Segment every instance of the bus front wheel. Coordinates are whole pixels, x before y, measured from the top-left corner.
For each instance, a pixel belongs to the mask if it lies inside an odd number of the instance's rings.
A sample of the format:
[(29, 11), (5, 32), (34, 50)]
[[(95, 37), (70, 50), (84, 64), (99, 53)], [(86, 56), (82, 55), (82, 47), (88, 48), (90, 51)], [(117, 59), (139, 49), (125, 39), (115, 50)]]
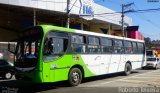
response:
[(80, 69), (76, 68), (72, 68), (69, 74), (69, 76), (68, 81), (71, 86), (76, 86), (80, 84), (82, 80), (82, 73)]
[(132, 69), (131, 65), (128, 63), (126, 63), (124, 73), (125, 76), (129, 75), (131, 73)]

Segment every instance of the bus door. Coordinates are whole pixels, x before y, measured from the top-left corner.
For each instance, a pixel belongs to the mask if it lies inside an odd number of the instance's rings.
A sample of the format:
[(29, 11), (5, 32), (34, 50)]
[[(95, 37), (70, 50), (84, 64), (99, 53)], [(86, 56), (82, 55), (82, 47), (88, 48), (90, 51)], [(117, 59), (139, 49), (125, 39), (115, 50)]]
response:
[(100, 66), (102, 58), (100, 52), (101, 54), (100, 43), (100, 39), (97, 37), (92, 36), (88, 36), (88, 42), (87, 51), (89, 54), (87, 58), (88, 60), (88, 66), (91, 70), (93, 72), (97, 75), (101, 74), (100, 73)]
[(111, 57), (111, 60), (109, 66), (109, 73), (113, 73), (118, 71), (119, 65), (119, 64), (121, 61), (122, 54), (124, 50), (123, 48), (123, 44), (122, 40), (114, 40), (114, 48), (113, 53)]
[(84, 60), (86, 65), (92, 73), (96, 74), (97, 75), (101, 74), (100, 73), (100, 65), (101, 55), (85, 55)]
[(111, 54), (106, 54), (108, 55), (102, 55), (102, 58), (100, 66), (100, 73), (103, 74), (107, 74), (109, 69), (109, 65), (111, 60)]
[(111, 59), (109, 66), (109, 73), (113, 73), (118, 71), (119, 62), (121, 61), (121, 55), (117, 54), (112, 54)]
[(124, 52), (121, 56), (121, 61), (119, 62), (119, 66), (118, 71), (124, 71), (125, 65), (127, 61), (134, 61), (132, 60), (136, 59), (134, 55), (130, 55), (132, 54), (132, 45), (131, 41), (127, 41), (125, 40), (123, 41), (124, 45), (124, 49), (123, 47), (124, 51)]
[(101, 38), (101, 44), (102, 58), (100, 68), (100, 72), (101, 74), (105, 74), (108, 73), (109, 67), (109, 65), (111, 61), (111, 57), (113, 50), (113, 43), (112, 39), (108, 38)]

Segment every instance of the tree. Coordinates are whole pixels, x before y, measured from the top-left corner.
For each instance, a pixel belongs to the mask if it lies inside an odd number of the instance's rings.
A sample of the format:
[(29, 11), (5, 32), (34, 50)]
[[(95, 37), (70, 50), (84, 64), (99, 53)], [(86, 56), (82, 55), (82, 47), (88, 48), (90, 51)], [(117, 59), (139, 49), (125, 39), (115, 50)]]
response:
[(152, 44), (151, 39), (148, 37), (146, 37), (144, 38), (146, 46), (147, 49), (151, 49), (153, 45)]

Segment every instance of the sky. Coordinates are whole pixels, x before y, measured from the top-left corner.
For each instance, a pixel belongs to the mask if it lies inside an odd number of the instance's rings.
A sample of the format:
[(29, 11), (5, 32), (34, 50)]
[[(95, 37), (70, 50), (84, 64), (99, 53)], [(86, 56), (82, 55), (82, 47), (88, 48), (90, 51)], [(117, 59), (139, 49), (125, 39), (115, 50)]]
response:
[[(146, 37), (150, 37), (152, 41), (153, 40), (160, 40), (160, 11), (155, 11), (157, 12), (151, 12), (135, 13), (126, 13), (125, 16), (127, 16), (131, 18), (132, 18), (132, 25), (136, 25), (137, 26), (138, 24), (139, 28), (139, 31)], [(130, 9), (136, 10), (140, 10), (153, 9), (160, 8), (160, 0), (154, 0), (159, 2), (147, 2), (150, 1), (155, 1), (153, 0), (94, 0), (94, 2), (111, 9), (115, 11), (119, 12), (123, 11), (121, 9), (121, 4), (127, 4), (135, 2), (134, 3), (131, 7), (130, 5)]]

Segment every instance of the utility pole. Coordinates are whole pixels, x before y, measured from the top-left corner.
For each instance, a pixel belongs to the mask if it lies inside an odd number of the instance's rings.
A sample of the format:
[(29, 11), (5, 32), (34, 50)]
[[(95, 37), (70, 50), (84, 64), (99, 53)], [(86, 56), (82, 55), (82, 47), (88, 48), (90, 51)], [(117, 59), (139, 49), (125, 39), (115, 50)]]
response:
[(66, 10), (67, 18), (66, 27), (69, 28), (70, 26), (70, 8), (69, 10), (70, 6), (70, 0), (67, 0), (67, 12)]
[(122, 36), (125, 37), (124, 30), (124, 4), (122, 4), (122, 16), (121, 14), (122, 20), (121, 19), (122, 22)]
[(122, 16), (121, 14), (122, 20), (121, 19), (122, 23), (122, 36), (125, 37), (124, 24), (124, 14), (128, 12), (130, 12), (130, 10), (127, 10), (128, 8), (129, 7), (135, 3), (130, 3), (128, 4), (122, 4)]
[(36, 26), (36, 9), (34, 7), (33, 13), (34, 11), (33, 20), (33, 25)]

